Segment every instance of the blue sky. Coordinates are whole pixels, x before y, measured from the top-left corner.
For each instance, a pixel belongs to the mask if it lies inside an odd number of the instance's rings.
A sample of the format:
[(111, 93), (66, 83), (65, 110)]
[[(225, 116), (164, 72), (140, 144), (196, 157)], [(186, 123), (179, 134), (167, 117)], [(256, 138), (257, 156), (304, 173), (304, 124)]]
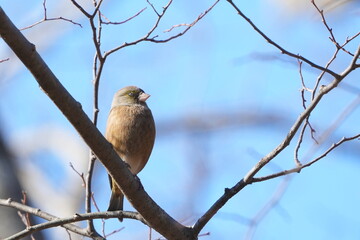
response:
[[(165, 44), (142, 43), (119, 51), (108, 58), (100, 84), (99, 128), (103, 133), (112, 97), (119, 88), (128, 85), (138, 85), (152, 96), (148, 101), (157, 124), (158, 133), (154, 149), (148, 164), (139, 176), (147, 192), (176, 219), (190, 225), (222, 195), (224, 188), (231, 187), (243, 177), (261, 157), (267, 154), (282, 141), (290, 127), (302, 110), (300, 90), (301, 86), (297, 61), (281, 54), (253, 30), (225, 1), (221, 1), (212, 11), (184, 36)], [(345, 145), (324, 159), (299, 174), (293, 175), (281, 200), (259, 224), (252, 239), (355, 239), (360, 237), (358, 212), (359, 192), (356, 185), (359, 180), (359, 141)], [(94, 53), (90, 29), (86, 20), (69, 6), (48, 1), (48, 17), (61, 16), (71, 18), (82, 24), (84, 28), (62, 21), (47, 22), (23, 33), (34, 43), (42, 56), (68, 91), (80, 102), (87, 113), (92, 116), (92, 64)], [(86, 148), (72, 127), (40, 89), (32, 76), (12, 56), (10, 61), (1, 64), (0, 115), (3, 133), (13, 146), (28, 132), (35, 134), (42, 126), (55, 126), (71, 136), (83, 149), (86, 163)], [(315, 11), (309, 7), (307, 11), (293, 12), (269, 1), (261, 2), (236, 3), (247, 16), (272, 39), (289, 51), (300, 54), (321, 65), (325, 65), (335, 50), (328, 38), (328, 33)], [(204, 229), (209, 235), (201, 239), (246, 239), (249, 222), (268, 201), (285, 178), (279, 178), (247, 187), (227, 203)], [(117, 3), (104, 1), (103, 13), (117, 21), (126, 19), (144, 7), (148, 7), (140, 16), (121, 26), (104, 26), (102, 46), (104, 51), (123, 43), (132, 41), (144, 35), (153, 24), (155, 16), (145, 1), (132, 1)], [(326, 96), (310, 119), (318, 136), (334, 122), (345, 107), (360, 94), (356, 83), (360, 73), (354, 72), (344, 81), (351, 87), (341, 86)], [(70, 161), (82, 171), (86, 170), (85, 165), (73, 157), (62, 162), (52, 155), (51, 149), (45, 149), (31, 157), (47, 174), (54, 189), (66, 188), (68, 164), (63, 164)], [(169, 36), (161, 32), (176, 24), (191, 22), (213, 2), (199, 1), (189, 4), (175, 0), (157, 33), (161, 38)], [(360, 26), (358, 5), (354, 4), (347, 8), (325, 14), (339, 42), (358, 32)], [(18, 27), (24, 27), (42, 18), (42, 1), (23, 2), (6, 0), (1, 6)], [(129, 220), (120, 225), (116, 220), (107, 220), (106, 232), (125, 226), (124, 230), (108, 239), (145, 239), (148, 235), (148, 228)], [(313, 157), (342, 137), (359, 133), (359, 110), (355, 108), (353, 112), (330, 137)], [(109, 196), (108, 181), (105, 170), (98, 163), (94, 181), (94, 193), (101, 210), (106, 210)], [(295, 141), (274, 162), (260, 171), (259, 176), (292, 167)], [(307, 86), (312, 87), (319, 73), (304, 63), (302, 72)], [(340, 72), (349, 64), (350, 57), (341, 52), (331, 69)], [(210, 130), (191, 128), (193, 119), (215, 126)], [(303, 157), (314, 143), (308, 135), (300, 152)], [(6, 58), (11, 54), (2, 42), (0, 58)], [(359, 44), (359, 38), (347, 46), (353, 52)], [(13, 74), (9, 74), (12, 65), (22, 67)], [(49, 205), (48, 212), (59, 207)], [(159, 9), (166, 3), (154, 4)], [(324, 84), (332, 78), (326, 75)], [(132, 209), (126, 201), (125, 209)], [(81, 193), (81, 181), (77, 184)], [(190, 126), (186, 132), (183, 126)]]

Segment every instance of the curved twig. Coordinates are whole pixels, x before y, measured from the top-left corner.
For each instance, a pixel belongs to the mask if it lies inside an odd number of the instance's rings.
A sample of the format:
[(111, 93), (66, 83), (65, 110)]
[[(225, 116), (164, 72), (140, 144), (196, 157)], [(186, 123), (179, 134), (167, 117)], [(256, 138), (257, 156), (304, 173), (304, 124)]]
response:
[(227, 0), (230, 4), (237, 12), (237, 13), (249, 23), (255, 31), (261, 35), (268, 43), (274, 46), (278, 49), (279, 49), (281, 53), (297, 59), (302, 61), (315, 68), (325, 72), (331, 75), (335, 78), (339, 78), (339, 75), (331, 70), (314, 63), (306, 58), (298, 54), (295, 54), (285, 49), (271, 39), (264, 33), (246, 16), (237, 6), (232, 0)]

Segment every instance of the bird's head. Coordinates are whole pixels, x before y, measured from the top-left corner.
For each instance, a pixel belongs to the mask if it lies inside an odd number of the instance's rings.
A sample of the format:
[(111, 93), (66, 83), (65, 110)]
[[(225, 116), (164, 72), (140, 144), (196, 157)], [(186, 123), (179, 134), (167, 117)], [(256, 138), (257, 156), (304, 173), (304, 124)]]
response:
[(115, 93), (112, 104), (112, 107), (114, 107), (122, 105), (130, 105), (137, 104), (146, 105), (145, 101), (150, 97), (150, 95), (146, 93), (141, 89), (135, 86), (128, 86), (121, 89)]

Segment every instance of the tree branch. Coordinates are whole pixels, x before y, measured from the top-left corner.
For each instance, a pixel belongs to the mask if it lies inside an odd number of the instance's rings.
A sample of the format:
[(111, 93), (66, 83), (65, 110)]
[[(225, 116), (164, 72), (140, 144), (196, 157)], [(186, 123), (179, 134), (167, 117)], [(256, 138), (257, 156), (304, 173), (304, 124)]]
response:
[(303, 169), (310, 166), (328, 155), (328, 154), (341, 145), (346, 142), (357, 139), (360, 140), (360, 133), (356, 135), (351, 137), (343, 137), (339, 142), (335, 143), (330, 147), (322, 154), (316, 158), (309, 162), (300, 166), (287, 170), (282, 171), (277, 173), (262, 177), (252, 179), (252, 182), (260, 182), (279, 177), (287, 175), (291, 173), (299, 172)]
[(202, 215), (194, 225), (193, 227), (194, 231), (195, 234), (199, 234), (199, 233), (210, 220), (219, 210), (221, 208), (226, 204), (228, 200), (229, 200), (234, 196), (248, 184), (243, 179), (240, 181), (235, 185), (231, 188), (225, 188), (224, 190), (224, 194), (207, 210), (205, 214)]
[[(148, 1), (147, 1), (153, 9), (155, 13), (156, 13), (158, 17), (153, 27), (141, 38), (135, 41), (127, 43), (127, 42), (123, 43), (123, 44), (108, 51), (104, 54), (104, 58), (108, 57), (111, 54), (125, 47), (135, 45), (141, 42), (145, 42), (145, 41), (157, 43), (165, 43), (177, 38), (183, 35), (189, 30), (205, 16), (213, 9), (219, 1), (220, 0), (217, 0), (206, 10), (197, 17), (192, 23), (188, 24), (186, 28), (182, 31), (177, 34), (174, 35), (164, 39), (157, 39), (159, 35), (156, 35), (152, 37), (151, 36), (156, 29), (157, 29), (160, 22), (168, 9), (172, 2), (172, 0), (170, 0), (167, 4), (167, 5), (163, 7), (162, 13), (158, 13), (152, 4)], [(165, 30), (168, 31), (170, 30)]]
[(139, 213), (126, 211), (119, 211), (97, 212), (81, 214), (77, 213), (70, 217), (66, 217), (60, 218), (43, 211), (39, 209), (33, 208), (23, 204), (13, 201), (10, 199), (0, 199), (0, 205), (14, 208), (27, 213), (35, 215), (44, 219), (48, 220), (48, 222), (43, 223), (31, 226), (29, 226), (24, 230), (13, 235), (5, 239), (10, 240), (20, 239), (37, 231), (38, 231), (54, 227), (63, 227), (70, 231), (89, 237), (97, 239), (105, 239), (99, 235), (95, 235), (85, 229), (72, 224), (73, 223), (90, 219), (103, 219), (116, 218), (120, 216), (138, 220), (147, 225), (146, 221), (142, 217)]
[(46, 21), (52, 21), (61, 20), (72, 23), (72, 24), (80, 26), (82, 29), (82, 25), (79, 23), (73, 21), (73, 20), (66, 18), (62, 17), (62, 16), (50, 18), (49, 19), (47, 15), (46, 0), (43, 0), (43, 5), (44, 15), (43, 19), (42, 19), (35, 23), (30, 25), (30, 26), (25, 27), (20, 29), (22, 31), (28, 29), (29, 29)]
[(280, 52), (289, 56), (297, 59), (302, 61), (315, 68), (325, 72), (331, 75), (335, 78), (339, 78), (338, 74), (329, 69), (323, 67), (317, 64), (298, 54), (294, 54), (294, 53), (288, 51), (272, 40), (264, 33), (246, 16), (237, 6), (232, 0), (227, 0), (230, 4), (237, 12), (240, 16), (248, 22), (256, 32), (260, 34), (267, 42), (275, 47), (280, 50)]
[[(33, 208), (23, 204), (13, 201), (10, 199), (0, 199), (0, 205), (14, 208), (24, 212), (26, 212), (37, 216), (50, 221), (55, 219), (59, 219), (57, 217), (46, 212), (44, 212), (39, 209)], [(77, 233), (81, 235), (90, 237), (95, 238), (100, 237), (99, 235), (95, 235), (92, 233), (88, 232), (84, 229), (72, 224), (65, 224), (61, 227), (63, 227), (75, 233)], [(28, 228), (30, 231), (25, 234), (24, 231), (20, 232), (21, 234), (18, 233), (7, 239), (13, 239), (19, 239), (36, 231), (29, 227)]]
[[(271, 44), (278, 48), (284, 53), (305, 62), (314, 67), (324, 72), (331, 74), (335, 78), (327, 85), (322, 85), (316, 95), (312, 99), (311, 103), (303, 111), (290, 129), (287, 135), (281, 143), (272, 151), (264, 157), (247, 173), (243, 179), (230, 189), (226, 188), (224, 193), (210, 208), (195, 224), (193, 228), (194, 228), (195, 233), (199, 233), (206, 224), (226, 202), (246, 186), (260, 179), (253, 177), (267, 164), (288, 146), (301, 126), (309, 117), (312, 112), (321, 100), (323, 96), (338, 86), (339, 83), (351, 72), (360, 66), (357, 62), (360, 54), (360, 44), (349, 66), (340, 75), (326, 68), (319, 66), (304, 58), (298, 55), (293, 54), (285, 50), (274, 42), (256, 27), (249, 18), (244, 15), (231, 0), (227, 0), (247, 22), (248, 21), (253, 28)], [(345, 138), (335, 144), (322, 155), (311, 162), (308, 163), (289, 170), (284, 171), (275, 176), (275, 174), (268, 178), (261, 181), (273, 178), (289, 174), (289, 173), (298, 172), (303, 168), (307, 167), (324, 157), (330, 152), (344, 142), (358, 138), (359, 134), (350, 138)]]
[(62, 85), (37, 52), (34, 45), (29, 42), (14, 25), (6, 15), (0, 6), (0, 35), (9, 46), (33, 75), (43, 90), (61, 111), (78, 132), (85, 142), (92, 150), (108, 171), (111, 176), (113, 177), (134, 207), (144, 218), (149, 225), (165, 237), (169, 239), (196, 239), (191, 228), (187, 228), (176, 221), (157, 205), (144, 190), (140, 182), (129, 170), (125, 163), (121, 160), (117, 154), (82, 109), (80, 104), (74, 99)]
[(244, 182), (251, 182), (254, 175), (264, 166), (280, 153), (284, 149), (288, 146), (297, 132), (299, 128), (308, 117), (315, 108), (325, 94), (326, 94), (336, 87), (337, 87), (340, 82), (352, 71), (356, 68), (356, 61), (360, 54), (360, 45), (356, 53), (347, 69), (337, 78), (335, 78), (332, 82), (327, 85), (321, 86), (318, 93), (314, 98), (311, 103), (300, 115), (293, 125), (285, 138), (274, 150), (264, 157), (248, 172), (244, 178)]

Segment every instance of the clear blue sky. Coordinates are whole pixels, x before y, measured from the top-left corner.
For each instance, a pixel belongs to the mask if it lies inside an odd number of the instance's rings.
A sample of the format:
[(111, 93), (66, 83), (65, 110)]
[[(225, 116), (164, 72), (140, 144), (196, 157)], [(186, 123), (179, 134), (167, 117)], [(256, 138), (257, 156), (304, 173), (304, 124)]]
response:
[[(190, 225), (222, 195), (224, 188), (231, 187), (239, 181), (262, 156), (270, 152), (286, 135), (289, 128), (302, 110), (300, 90), (301, 86), (297, 61), (281, 54), (253, 30), (225, 1), (221, 1), (209, 14), (184, 36), (165, 44), (142, 43), (122, 50), (108, 58), (100, 84), (100, 99), (99, 128), (103, 133), (112, 97), (116, 90), (127, 85), (138, 85), (152, 96), (148, 101), (157, 124), (158, 134), (149, 163), (139, 176), (148, 193), (177, 220)], [(359, 141), (345, 145), (324, 159), (299, 174), (292, 175), (282, 199), (259, 224), (252, 239), (360, 239), (359, 200), (358, 183), (360, 179)], [(70, 93), (80, 102), (87, 113), (92, 116), (92, 64), (94, 53), (89, 26), (83, 17), (74, 17), (69, 8), (59, 9), (60, 3), (48, 1), (48, 17), (70, 17), (83, 24), (83, 29), (70, 23), (56, 21), (44, 23), (46, 31), (38, 26), (24, 32), (36, 46), (47, 63)], [(327, 63), (335, 48), (328, 38), (329, 34), (312, 8), (302, 12), (291, 12), (267, 1), (263, 3), (238, 1), (238, 6), (272, 39), (291, 52), (300, 54), (323, 66)], [(6, 74), (17, 61), (12, 60), (0, 65), (1, 82), (0, 95), (0, 117), (4, 133), (8, 139), (13, 139), (29, 129), (35, 129), (42, 125), (57, 125), (76, 136), (76, 132), (43, 93), (26, 69), (18, 70), (15, 75)], [(253, 219), (283, 183), (284, 177), (247, 187), (227, 203), (204, 229), (209, 235), (200, 239), (246, 239), (249, 228), (249, 219)], [(132, 1), (117, 3), (104, 1), (104, 14), (115, 21), (125, 20), (144, 7), (148, 7), (140, 16), (121, 26), (105, 26), (103, 33), (103, 51), (125, 42), (129, 42), (143, 36), (155, 21), (154, 14), (145, 1)], [(333, 123), (342, 112), (359, 94), (359, 71), (350, 75), (346, 82), (350, 87), (342, 85), (332, 93), (326, 96), (310, 119), (318, 137)], [(197, 0), (195, 4), (175, 1), (156, 33), (162, 38), (169, 35), (161, 32), (176, 24), (191, 22), (213, 2)], [(344, 10), (326, 13), (328, 21), (340, 43), (360, 30), (359, 6), (354, 4)], [(1, 5), (18, 27), (24, 27), (42, 18), (42, 1), (6, 1)], [(317, 155), (344, 136), (351, 136), (360, 132), (358, 121), (360, 113), (357, 108), (351, 114), (312, 157)], [(108, 182), (105, 170), (99, 164), (94, 181), (94, 192), (101, 210), (106, 210), (109, 196)], [(125, 220), (125, 229), (110, 239), (146, 239), (149, 229), (140, 224)], [(260, 172), (258, 176), (293, 167), (293, 144), (274, 161)], [(183, 131), (183, 126), (190, 126), (193, 118), (217, 127), (212, 130)], [(308, 87), (312, 87), (319, 73), (303, 63), (303, 74)], [(351, 59), (342, 53), (331, 68), (335, 71), (342, 72)], [(307, 134), (301, 154), (305, 155), (314, 143)], [(108, 220), (106, 232), (120, 227), (116, 220)], [(61, 185), (62, 175), (53, 174), (53, 184)], [(42, 163), (46, 169), (59, 168), (59, 164)], [(348, 48), (353, 51), (360, 42), (357, 38)], [(0, 59), (8, 57), (2, 42)], [(160, 10), (164, 3), (154, 5)], [(332, 79), (327, 75), (323, 84)], [(46, 42), (48, 32), (52, 37)], [(126, 202), (125, 208), (132, 209)]]

